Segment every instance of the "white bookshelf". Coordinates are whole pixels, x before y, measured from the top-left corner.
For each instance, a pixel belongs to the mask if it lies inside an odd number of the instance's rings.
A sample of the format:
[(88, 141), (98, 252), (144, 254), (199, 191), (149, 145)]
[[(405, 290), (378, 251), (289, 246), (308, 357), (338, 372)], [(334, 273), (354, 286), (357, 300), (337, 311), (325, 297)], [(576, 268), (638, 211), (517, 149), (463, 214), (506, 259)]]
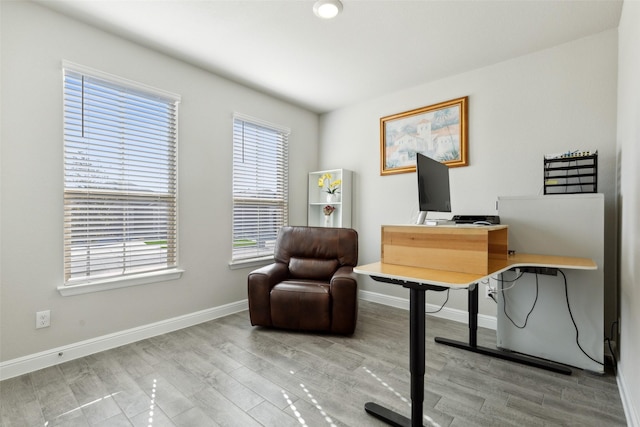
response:
[[(334, 227), (351, 228), (352, 202), (352, 171), (341, 169), (333, 169), (331, 170), (322, 170), (309, 173), (308, 182), (308, 225), (321, 227), (325, 226), (325, 216), (323, 210), (326, 205), (332, 205), (335, 209), (331, 216), (331, 222), (330, 226)], [(332, 175), (331, 181), (342, 180), (340, 187), (334, 200), (330, 201), (327, 200), (327, 194), (324, 189), (318, 186), (318, 181), (323, 175), (328, 173)]]

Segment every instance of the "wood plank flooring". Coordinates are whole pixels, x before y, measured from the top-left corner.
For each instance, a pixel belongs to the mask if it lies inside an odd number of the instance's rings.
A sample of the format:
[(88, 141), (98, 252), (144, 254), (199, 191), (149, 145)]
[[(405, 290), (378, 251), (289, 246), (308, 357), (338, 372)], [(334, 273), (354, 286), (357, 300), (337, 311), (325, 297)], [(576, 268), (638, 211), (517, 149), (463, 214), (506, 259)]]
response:
[[(361, 301), (357, 331), (352, 337), (298, 333), (250, 327), (247, 311), (0, 382), (0, 423), (1, 427), (28, 426), (138, 426), (142, 427), (289, 426), (381, 426), (386, 425), (364, 412), (363, 404), (371, 400), (409, 416), (410, 410), (408, 359), (408, 311)], [(424, 425), (455, 426), (626, 426), (620, 395), (613, 374), (598, 375), (575, 369), (571, 376), (557, 374), (455, 349), (434, 343), (434, 335), (467, 340), (466, 325), (428, 316), (427, 325)], [(479, 329), (479, 345), (495, 346), (495, 331)]]

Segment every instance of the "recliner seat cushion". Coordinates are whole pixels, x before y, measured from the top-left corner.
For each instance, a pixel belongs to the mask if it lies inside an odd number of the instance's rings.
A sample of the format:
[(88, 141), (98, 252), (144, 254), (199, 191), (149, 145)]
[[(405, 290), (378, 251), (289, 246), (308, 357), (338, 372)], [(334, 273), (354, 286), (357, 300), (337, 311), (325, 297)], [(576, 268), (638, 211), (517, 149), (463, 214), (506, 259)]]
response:
[(331, 324), (331, 299), (328, 282), (288, 280), (275, 285), (270, 292), (271, 318), (273, 325), (281, 328), (303, 330), (330, 330)]

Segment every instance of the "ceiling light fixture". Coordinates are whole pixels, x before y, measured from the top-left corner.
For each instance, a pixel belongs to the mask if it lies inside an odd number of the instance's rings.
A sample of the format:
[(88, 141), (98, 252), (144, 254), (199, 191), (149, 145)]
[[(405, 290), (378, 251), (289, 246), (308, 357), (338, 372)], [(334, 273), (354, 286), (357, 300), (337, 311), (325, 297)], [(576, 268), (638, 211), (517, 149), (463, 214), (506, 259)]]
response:
[(325, 19), (330, 19), (335, 17), (343, 10), (343, 6), (340, 0), (319, 0), (314, 3), (313, 10), (316, 16)]

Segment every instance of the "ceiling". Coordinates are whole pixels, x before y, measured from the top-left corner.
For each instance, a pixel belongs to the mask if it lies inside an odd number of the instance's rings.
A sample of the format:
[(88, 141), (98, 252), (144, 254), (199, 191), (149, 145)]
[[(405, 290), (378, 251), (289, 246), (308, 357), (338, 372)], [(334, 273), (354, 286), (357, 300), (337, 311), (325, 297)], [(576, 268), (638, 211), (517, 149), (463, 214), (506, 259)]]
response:
[(387, 93), (404, 89), (499, 62), (617, 27), (621, 14), (622, 0), (442, 0), (343, 0), (343, 13), (333, 20), (318, 19), (313, 12), (313, 0), (32, 0), (42, 5), (203, 68), (230, 79), (320, 113), (333, 110)]

